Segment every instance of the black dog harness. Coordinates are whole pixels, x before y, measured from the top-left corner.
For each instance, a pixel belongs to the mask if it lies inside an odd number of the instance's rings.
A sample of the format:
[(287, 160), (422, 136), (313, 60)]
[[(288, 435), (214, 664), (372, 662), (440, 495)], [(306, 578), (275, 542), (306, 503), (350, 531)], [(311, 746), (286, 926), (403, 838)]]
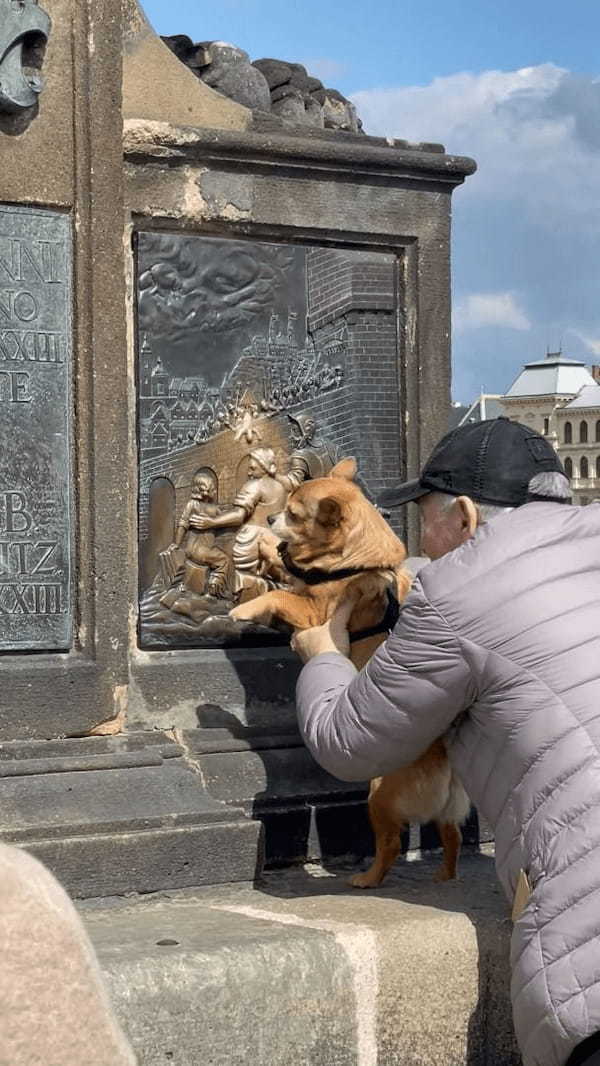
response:
[(388, 587), (387, 594), (387, 604), (386, 611), (382, 620), (378, 623), (372, 626), (350, 634), (350, 643), (356, 643), (370, 637), (384, 633), (391, 633), (398, 621), (400, 613), (400, 604), (393, 592)]
[[(294, 564), (290, 557), (287, 542), (283, 541), (278, 546), (277, 551), (287, 572), (308, 585), (312, 586), (345, 579), (365, 573), (374, 572), (377, 568), (343, 568), (329, 572), (319, 568), (303, 569)], [(350, 634), (350, 643), (356, 643), (372, 636), (391, 632), (397, 623), (400, 612), (400, 605), (392, 591), (388, 588), (386, 611), (381, 621), (372, 626)]]

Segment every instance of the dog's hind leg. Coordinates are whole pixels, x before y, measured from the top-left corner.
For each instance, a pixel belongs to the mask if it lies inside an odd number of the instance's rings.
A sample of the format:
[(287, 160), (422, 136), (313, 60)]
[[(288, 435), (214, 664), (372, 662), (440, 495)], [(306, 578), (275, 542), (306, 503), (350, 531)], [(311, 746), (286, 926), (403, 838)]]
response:
[(377, 801), (376, 794), (369, 799), (369, 814), (372, 827), (375, 835), (376, 849), (374, 860), (371, 866), (366, 872), (357, 874), (351, 878), (349, 883), (354, 887), (365, 889), (379, 886), (399, 855), (401, 847), (401, 836), (406, 824), (403, 820), (395, 817), (394, 812), (383, 808)]
[(439, 882), (457, 879), (457, 864), (462, 842), (462, 835), (459, 826), (454, 823), (443, 823), (437, 822), (436, 826), (443, 846), (443, 860), (442, 865), (435, 875), (434, 880)]

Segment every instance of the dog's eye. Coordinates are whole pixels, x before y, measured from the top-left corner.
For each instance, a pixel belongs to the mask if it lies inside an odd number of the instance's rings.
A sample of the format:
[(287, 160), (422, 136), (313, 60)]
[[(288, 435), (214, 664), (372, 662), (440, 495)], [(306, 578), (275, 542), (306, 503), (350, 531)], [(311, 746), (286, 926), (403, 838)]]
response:
[(299, 516), (297, 513), (287, 509), (286, 516), (288, 520), (293, 523), (299, 521)]

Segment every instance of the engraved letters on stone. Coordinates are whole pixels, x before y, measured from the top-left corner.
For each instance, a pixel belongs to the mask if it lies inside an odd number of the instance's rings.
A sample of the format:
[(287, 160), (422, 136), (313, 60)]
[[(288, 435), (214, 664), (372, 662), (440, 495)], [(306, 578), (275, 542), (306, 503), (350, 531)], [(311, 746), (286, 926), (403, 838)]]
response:
[(228, 618), (234, 604), (287, 582), (268, 519), (284, 508), (288, 495), (306, 479), (326, 476), (339, 457), (357, 456), (364, 486), (377, 492), (400, 471), (396, 257), (390, 254), (178, 235), (138, 234), (138, 395), (140, 569), (140, 641), (147, 648), (274, 643), (286, 638), (265, 628)]
[(39, 209), (2, 206), (0, 210), (0, 504), (0, 650), (65, 650), (71, 645), (72, 611), (71, 605), (70, 446), (71, 300), (71, 234), (69, 218), (58, 213)]
[(0, 0), (0, 111), (18, 113), (34, 106), (43, 88), (43, 80), (34, 66), (41, 46), (45, 45), (50, 33), (51, 21), (48, 15), (35, 0)]

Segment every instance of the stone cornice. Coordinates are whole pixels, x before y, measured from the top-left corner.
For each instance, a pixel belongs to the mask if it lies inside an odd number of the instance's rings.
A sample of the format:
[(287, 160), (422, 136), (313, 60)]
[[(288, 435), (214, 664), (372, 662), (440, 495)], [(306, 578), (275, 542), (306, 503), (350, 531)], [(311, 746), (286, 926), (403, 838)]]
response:
[(162, 122), (128, 119), (124, 127), (124, 153), (127, 161), (136, 164), (160, 163), (173, 166), (182, 165), (205, 164), (210, 161), (229, 166), (278, 167), (308, 171), (347, 171), (355, 178), (360, 175), (381, 176), (418, 182), (432, 181), (454, 187), (476, 170), (476, 163), (471, 158), (448, 155), (432, 146), (414, 147), (395, 146), (396, 142), (387, 143), (384, 139), (340, 134), (315, 136), (314, 130), (309, 136), (303, 131), (276, 132), (240, 131), (173, 126)]
[(595, 416), (596, 418), (600, 419), (600, 406), (595, 406), (591, 407), (579, 407), (570, 409), (565, 407), (560, 409), (557, 413), (564, 415), (568, 418), (574, 419), (583, 414)]

